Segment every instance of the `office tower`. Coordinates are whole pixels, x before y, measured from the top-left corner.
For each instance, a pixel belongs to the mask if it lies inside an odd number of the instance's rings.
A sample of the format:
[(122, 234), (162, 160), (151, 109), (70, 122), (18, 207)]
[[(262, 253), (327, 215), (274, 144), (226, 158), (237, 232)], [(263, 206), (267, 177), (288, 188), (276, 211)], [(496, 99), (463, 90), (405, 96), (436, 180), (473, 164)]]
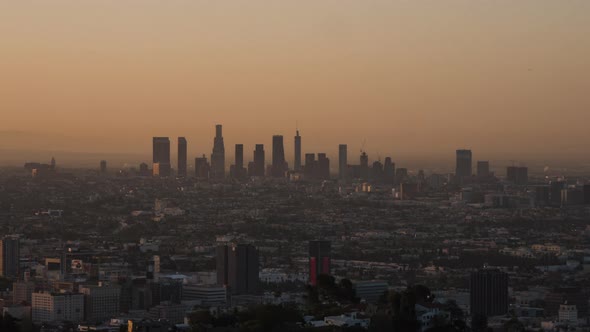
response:
[(587, 184), (583, 186), (583, 190), (584, 204), (589, 205), (590, 205), (590, 184)]
[(301, 171), (301, 135), (300, 137), (299, 132), (297, 129), (296, 134), (294, 138), (294, 154), (295, 152), (294, 161), (294, 170), (297, 171)]
[(78, 323), (84, 320), (84, 294), (64, 293), (60, 293), (40, 292), (32, 294), (32, 305), (31, 307), (32, 321), (36, 323), (63, 321), (69, 321), (74, 323)]
[[(157, 176), (166, 177), (170, 175), (170, 168), (171, 170), (170, 162), (170, 141), (168, 137), (153, 137), (153, 161), (154, 169), (153, 174)], [(155, 171), (157, 167), (157, 172)]]
[(514, 183), (516, 185), (526, 185), (528, 182), (528, 168), (526, 167), (522, 167), (510, 166), (508, 167), (507, 168), (507, 180), (510, 182)]
[(560, 306), (565, 303), (576, 306), (577, 312), (581, 317), (587, 317), (589, 305), (587, 294), (579, 287), (560, 286), (553, 289), (548, 292), (543, 299), (545, 303), (544, 310), (545, 308), (545, 317), (554, 316), (558, 315)]
[(185, 137), (179, 137), (178, 140), (178, 152), (177, 156), (178, 160), (177, 170), (179, 178), (180, 177), (186, 177), (187, 175), (187, 141)]
[(384, 181), (388, 184), (393, 184), (395, 180), (395, 165), (392, 161), (391, 157), (386, 157), (384, 161), (383, 174)]
[(139, 166), (139, 175), (142, 176), (148, 176), (150, 175), (149, 166), (145, 163), (141, 163)]
[(369, 178), (369, 174), (368, 157), (366, 153), (364, 152), (363, 151), (360, 157), (360, 178), (365, 179), (365, 180)]
[(228, 268), (228, 246), (226, 245), (216, 247), (216, 264), (217, 280), (217, 284), (227, 286), (229, 285)]
[(230, 168), (230, 176), (235, 179), (242, 179), (246, 178), (247, 173), (245, 167), (244, 169), (243, 154), (243, 144), (236, 144), (235, 147), (235, 163)]
[(397, 168), (396, 171), (395, 177), (396, 183), (400, 184), (405, 182), (408, 178), (408, 172), (407, 168)]
[(379, 161), (375, 161), (374, 163), (373, 161), (372, 167), (370, 171), (370, 177), (373, 181), (377, 182), (381, 182), (383, 179), (384, 168), (383, 164)]
[(259, 265), (258, 250), (252, 245), (244, 244), (228, 246), (221, 246), (217, 248), (217, 279), (219, 284), (223, 284), (229, 286), (231, 294), (257, 294), (259, 287)]
[(305, 157), (304, 175), (306, 179), (311, 179), (315, 178), (316, 172), (316, 165), (315, 154), (313, 153), (307, 153), (306, 152)]
[(471, 273), (470, 282), (470, 304), (472, 315), (481, 314), (488, 316), (494, 316), (505, 315), (508, 311), (509, 300), (508, 295), (508, 276), (506, 273), (496, 269), (483, 269)]
[(55, 170), (56, 168), (56, 160), (53, 156), (50, 163), (50, 168), (51, 170)]
[(214, 143), (213, 150), (211, 156), (211, 173), (210, 178), (219, 180), (225, 178), (225, 151), (223, 138), (222, 133), (222, 125), (216, 125), (216, 135), (214, 139)]
[(328, 157), (327, 159), (326, 153), (318, 153), (317, 170), (317, 177), (320, 179), (325, 180), (329, 180), (330, 178), (330, 161)]
[(201, 305), (206, 306), (216, 306), (225, 305), (227, 302), (227, 289), (222, 284), (216, 285), (190, 284), (184, 284), (183, 287), (183, 301), (193, 301), (197, 300), (201, 302)]
[(309, 241), (309, 281), (312, 286), (316, 286), (317, 282), (318, 276), (322, 274), (329, 275), (331, 274), (331, 241)]
[(102, 174), (106, 174), (107, 172), (107, 161), (105, 160), (101, 160), (100, 163), (100, 173)]
[(283, 140), (283, 135), (274, 135), (273, 140), (272, 163), (271, 176), (279, 178), (285, 176), (285, 173), (288, 169), (287, 162), (286, 164), (285, 158)]
[(567, 200), (567, 187), (565, 181), (552, 181), (550, 185), (550, 199), (551, 205), (556, 207), (560, 207), (566, 204)]
[(113, 317), (117, 317), (120, 313), (120, 303), (121, 289), (119, 286), (109, 285), (103, 285), (102, 283), (98, 285), (88, 285), (80, 286), (79, 292), (84, 295), (85, 308), (85, 321), (86, 321), (92, 324), (97, 323), (101, 323)]
[(339, 170), (338, 175), (340, 180), (344, 180), (347, 179), (348, 168), (347, 151), (347, 145), (345, 144), (340, 144), (339, 147)]
[(250, 176), (260, 176), (258, 177), (264, 176), (265, 172), (265, 159), (264, 144), (256, 144), (255, 149), (253, 153), (253, 162), (250, 163), (248, 171)]
[(471, 150), (456, 150), (456, 177), (459, 179), (472, 176), (472, 154)]
[(209, 179), (210, 175), (210, 166), (205, 155), (203, 155), (203, 156), (199, 158), (195, 158), (195, 176), (199, 179)]
[(491, 174), (490, 173), (489, 161), (478, 161), (477, 164), (477, 176), (481, 178), (487, 177)]
[(20, 246), (18, 237), (14, 236), (5, 236), (0, 242), (0, 276), (7, 278), (16, 278), (19, 276), (20, 264)]

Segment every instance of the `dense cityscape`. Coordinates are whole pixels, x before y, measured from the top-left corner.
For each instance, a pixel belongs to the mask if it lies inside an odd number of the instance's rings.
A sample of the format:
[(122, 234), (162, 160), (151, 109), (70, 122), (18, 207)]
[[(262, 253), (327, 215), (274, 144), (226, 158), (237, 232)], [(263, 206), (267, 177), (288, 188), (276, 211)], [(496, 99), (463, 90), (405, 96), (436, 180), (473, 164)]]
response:
[[(227, 162), (222, 126), (216, 125), (211, 156), (189, 156), (190, 143), (183, 137), (177, 138), (177, 163), (172, 163), (170, 137), (153, 137), (153, 160), (133, 167), (110, 168), (107, 160), (97, 160), (95, 169), (71, 168), (53, 159), (49, 162), (27, 161), (22, 169), (0, 168), (0, 289), (1, 331), (221, 331), (590, 331), (590, 176), (533, 172), (521, 164), (494, 165), (489, 160), (474, 160), (472, 150), (456, 149), (456, 168), (446, 174), (405, 168), (390, 157), (370, 156), (363, 150), (354, 158), (345, 143), (337, 146), (337, 164), (327, 157), (331, 151), (319, 152), (305, 145), (298, 129), (292, 141), (275, 134), (270, 152), (262, 143), (253, 147), (251, 161), (246, 163), (248, 149), (241, 144), (234, 144), (232, 165)], [(293, 143), (293, 159), (286, 157), (284, 145)]]

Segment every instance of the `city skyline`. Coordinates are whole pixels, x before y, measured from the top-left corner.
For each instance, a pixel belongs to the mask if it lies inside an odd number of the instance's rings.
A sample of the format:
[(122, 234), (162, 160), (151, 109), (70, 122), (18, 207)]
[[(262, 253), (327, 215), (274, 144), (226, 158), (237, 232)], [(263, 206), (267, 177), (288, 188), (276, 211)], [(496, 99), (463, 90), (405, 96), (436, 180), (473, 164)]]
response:
[[(142, 12), (133, 5), (109, 1), (82, 5), (62, 0), (45, 5), (9, 1), (1, 4), (0, 12), (12, 14), (0, 19), (3, 40), (0, 84), (3, 120), (0, 124), (0, 150), (59, 151), (98, 153), (146, 153), (150, 147), (142, 142), (153, 136), (185, 137), (192, 142), (207, 142), (211, 125), (222, 122), (227, 128), (226, 142), (252, 146), (278, 132), (291, 139), (297, 123), (305, 136), (305, 144), (321, 150), (346, 142), (353, 151), (366, 138), (368, 153), (408, 157), (440, 155), (440, 151), (466, 147), (495, 159), (507, 154), (532, 159), (564, 158), (588, 163), (590, 135), (582, 119), (587, 116), (590, 100), (583, 87), (590, 86), (588, 68), (590, 21), (582, 14), (590, 10), (588, 1), (557, 3), (549, 1), (498, 2), (483, 4), (457, 0), (458, 6), (436, 3), (377, 2), (369, 6), (350, 1), (300, 4), (289, 0), (273, 6), (257, 0), (236, 7), (226, 4), (141, 2)], [(194, 146), (193, 154), (211, 153), (204, 147)], [(293, 143), (284, 145), (289, 161)]]

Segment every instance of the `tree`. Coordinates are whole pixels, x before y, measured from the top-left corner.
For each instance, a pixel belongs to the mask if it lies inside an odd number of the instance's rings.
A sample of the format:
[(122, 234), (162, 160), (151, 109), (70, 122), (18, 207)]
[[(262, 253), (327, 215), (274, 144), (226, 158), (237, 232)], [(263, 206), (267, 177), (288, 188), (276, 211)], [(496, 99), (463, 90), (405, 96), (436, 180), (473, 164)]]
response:
[(507, 321), (504, 325), (504, 329), (508, 332), (524, 332), (525, 328), (523, 324), (515, 317), (514, 316), (511, 320)]

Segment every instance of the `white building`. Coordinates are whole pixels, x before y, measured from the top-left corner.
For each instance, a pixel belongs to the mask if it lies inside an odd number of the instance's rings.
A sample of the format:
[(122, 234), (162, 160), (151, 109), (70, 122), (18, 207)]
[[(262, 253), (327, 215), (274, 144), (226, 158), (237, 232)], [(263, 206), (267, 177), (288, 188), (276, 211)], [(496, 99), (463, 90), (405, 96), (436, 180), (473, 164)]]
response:
[(32, 321), (38, 323), (56, 321), (70, 321), (76, 323), (84, 321), (84, 294), (64, 293), (59, 293), (41, 292), (32, 294)]
[(568, 305), (567, 302), (564, 304), (560, 305), (559, 311), (558, 316), (559, 314), (559, 322), (561, 323), (565, 323), (571, 325), (577, 325), (578, 321), (578, 311), (576, 305)]

